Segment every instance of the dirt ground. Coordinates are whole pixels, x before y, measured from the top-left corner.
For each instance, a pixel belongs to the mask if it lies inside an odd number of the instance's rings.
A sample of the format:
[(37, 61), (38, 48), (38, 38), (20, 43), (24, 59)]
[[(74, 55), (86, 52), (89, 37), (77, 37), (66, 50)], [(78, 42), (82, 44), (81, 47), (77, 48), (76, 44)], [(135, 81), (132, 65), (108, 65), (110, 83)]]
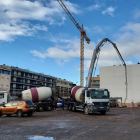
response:
[(20, 118), (16, 117), (16, 115), (10, 116), (12, 117), (2, 116), (0, 119), (0, 140), (56, 140), (140, 140), (140, 108), (111, 108), (111, 110), (105, 115), (101, 115), (97, 113), (90, 115), (86, 115), (82, 112), (73, 112), (65, 110), (63, 112), (60, 108), (56, 111), (44, 112), (35, 112), (35, 113), (32, 117), (28, 117), (25, 115), (24, 117)]

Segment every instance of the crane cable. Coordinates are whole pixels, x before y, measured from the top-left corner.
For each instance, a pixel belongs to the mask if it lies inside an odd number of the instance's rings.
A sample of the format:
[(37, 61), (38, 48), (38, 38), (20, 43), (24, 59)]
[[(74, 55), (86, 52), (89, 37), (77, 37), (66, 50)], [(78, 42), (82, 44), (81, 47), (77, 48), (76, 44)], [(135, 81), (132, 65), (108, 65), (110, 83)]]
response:
[(64, 0), (61, 0), (66, 6), (69, 10), (69, 12), (70, 10), (72, 14), (75, 15), (75, 16), (77, 19), (78, 20), (81, 22), (82, 25), (82, 21), (76, 16), (77, 15), (73, 13), (70, 7), (68, 7), (68, 6)]

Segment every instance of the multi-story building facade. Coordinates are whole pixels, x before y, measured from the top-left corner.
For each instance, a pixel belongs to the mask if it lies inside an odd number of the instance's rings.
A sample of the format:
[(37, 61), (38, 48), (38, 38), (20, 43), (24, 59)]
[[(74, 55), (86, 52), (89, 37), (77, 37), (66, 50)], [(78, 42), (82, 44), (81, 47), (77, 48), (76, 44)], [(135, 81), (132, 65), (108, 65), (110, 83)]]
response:
[[(98, 74), (97, 77), (92, 77), (91, 79), (91, 83), (90, 87), (96, 88), (100, 88), (100, 76)], [(87, 81), (87, 76), (86, 79)]]
[(11, 79), (10, 90), (12, 94), (16, 93), (17, 92), (22, 92), (20, 91), (28, 89), (42, 86), (49, 87), (55, 87), (56, 85), (56, 77), (51, 76), (42, 74), (43, 73), (38, 73), (30, 71), (27, 69), (23, 69), (16, 67), (11, 67)]
[(59, 96), (63, 97), (67, 97), (71, 95), (70, 94), (71, 88), (76, 84), (73, 84), (73, 82), (68, 81), (65, 79), (63, 79), (57, 78), (56, 87), (57, 92), (59, 92)]
[(66, 97), (70, 95), (70, 91), (73, 86), (75, 86), (76, 85), (72, 83), (74, 82), (67, 81), (66, 79), (62, 79), (58, 78), (52, 76), (34, 72), (27, 69), (22, 69), (17, 67), (2, 65), (0, 65), (0, 90), (5, 90), (10, 91), (11, 95), (13, 95), (19, 92), (19, 93), (24, 90), (37, 87), (43, 87), (41, 86), (48, 87), (56, 87), (56, 92), (60, 94), (58, 95), (61, 97)]
[(4, 65), (0, 65), (0, 91), (4, 91), (2, 90), (10, 92), (8, 91), (10, 91), (10, 87), (11, 75), (11, 67)]

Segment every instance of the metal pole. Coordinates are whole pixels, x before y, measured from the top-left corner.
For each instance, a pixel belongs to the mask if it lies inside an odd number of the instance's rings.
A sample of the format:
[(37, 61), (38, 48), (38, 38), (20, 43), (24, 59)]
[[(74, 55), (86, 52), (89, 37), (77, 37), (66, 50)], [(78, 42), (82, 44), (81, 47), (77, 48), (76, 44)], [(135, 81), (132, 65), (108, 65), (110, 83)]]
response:
[(83, 24), (82, 25), (82, 29), (81, 36), (80, 49), (80, 85), (83, 86), (84, 86), (84, 37)]

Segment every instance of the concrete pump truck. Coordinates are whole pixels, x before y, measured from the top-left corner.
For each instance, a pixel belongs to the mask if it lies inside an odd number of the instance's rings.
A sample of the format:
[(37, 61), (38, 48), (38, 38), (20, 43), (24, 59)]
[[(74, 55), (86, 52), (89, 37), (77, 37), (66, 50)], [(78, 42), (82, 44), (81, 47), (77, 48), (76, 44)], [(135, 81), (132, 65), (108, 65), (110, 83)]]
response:
[[(107, 38), (105, 38), (98, 44), (94, 50), (93, 55), (91, 61), (91, 62), (85, 87), (80, 86), (76, 86), (72, 88), (71, 93), (71, 100), (68, 104), (68, 110), (71, 111), (75, 111), (77, 110), (84, 111), (84, 113), (88, 115), (88, 114), (96, 112), (100, 112), (102, 115), (106, 114), (107, 110), (108, 112), (110, 108), (109, 102), (110, 94), (108, 90), (108, 89), (95, 88), (91, 88), (90, 85), (92, 84), (90, 84), (93, 71), (96, 60), (98, 60), (99, 56), (99, 53), (101, 48), (107, 41), (111, 43), (114, 47), (122, 62), (125, 67), (125, 74), (126, 72), (126, 65), (118, 49), (117, 48), (116, 44), (111, 41)], [(127, 75), (126, 77), (126, 84), (127, 82)]]

